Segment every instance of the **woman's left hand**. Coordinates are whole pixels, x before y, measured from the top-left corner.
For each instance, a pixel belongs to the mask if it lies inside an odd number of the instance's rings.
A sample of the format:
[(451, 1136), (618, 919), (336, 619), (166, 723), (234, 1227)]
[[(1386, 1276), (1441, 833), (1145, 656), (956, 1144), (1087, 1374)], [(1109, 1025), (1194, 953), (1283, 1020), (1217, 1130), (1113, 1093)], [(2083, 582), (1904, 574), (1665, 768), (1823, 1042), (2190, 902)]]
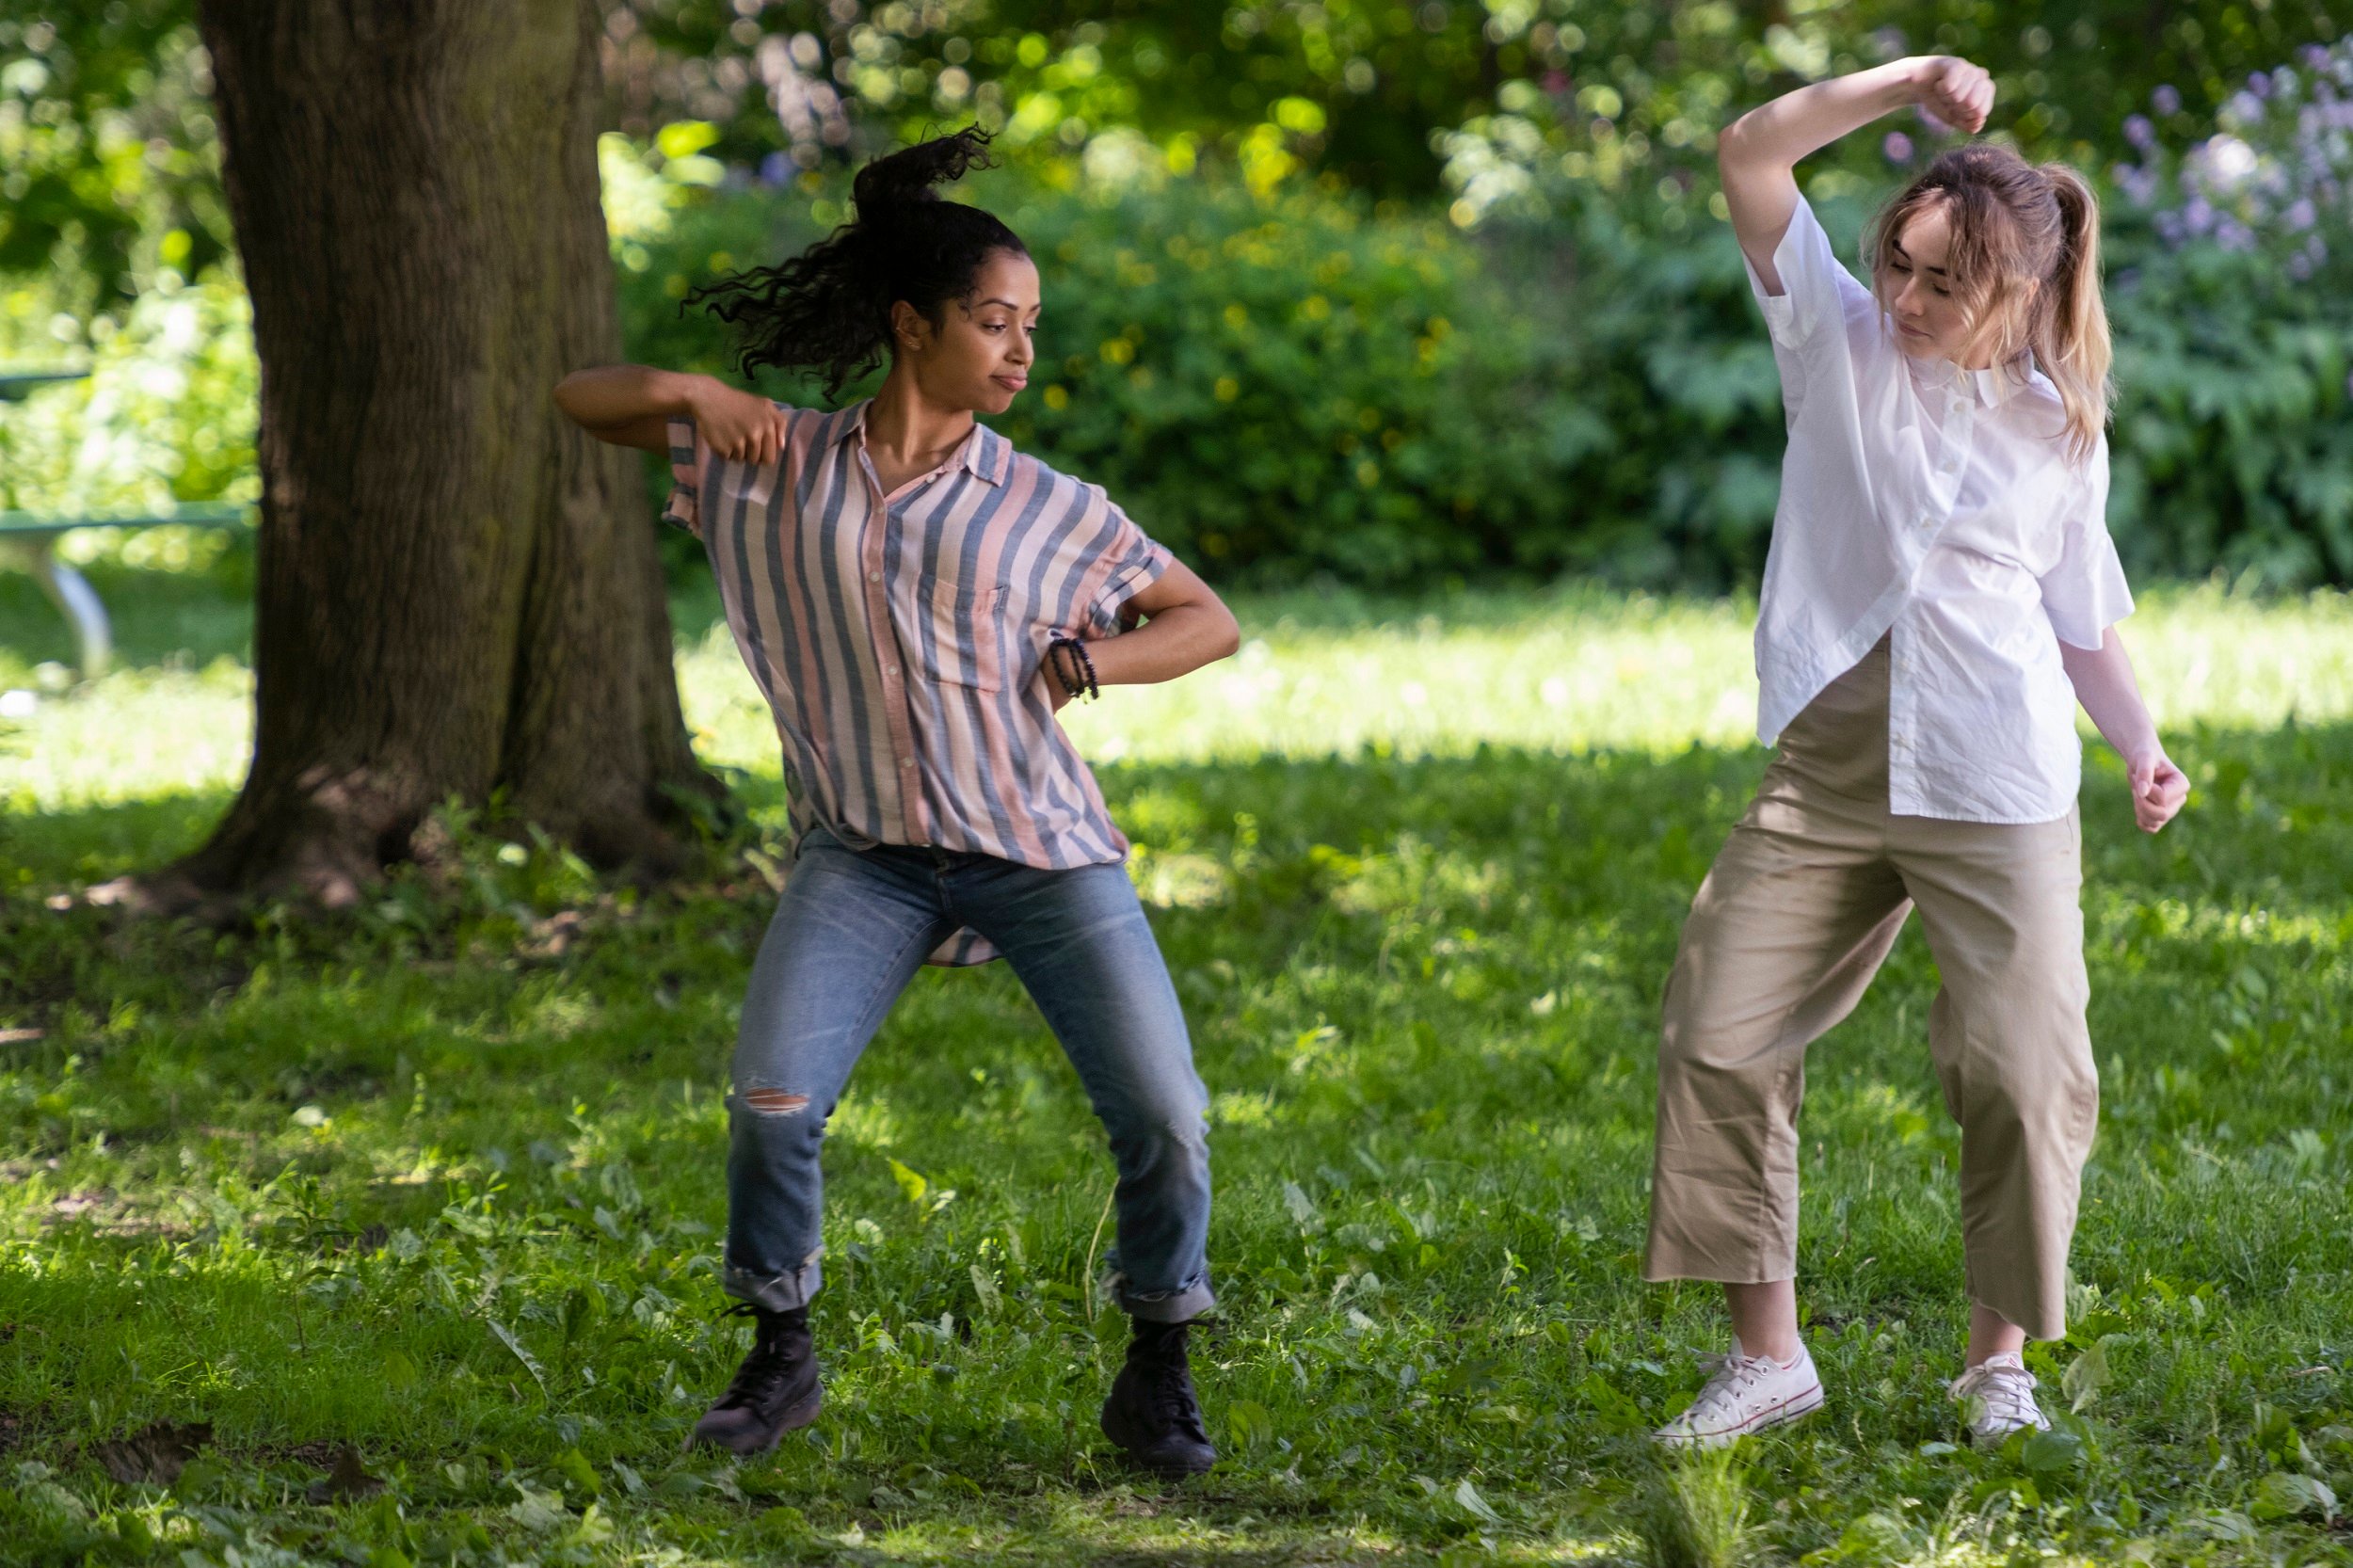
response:
[(2127, 759), (2127, 770), (2137, 822), (2141, 830), (2152, 834), (2161, 829), (2177, 814), (2185, 804), (2189, 787), (2186, 777), (2161, 749)]

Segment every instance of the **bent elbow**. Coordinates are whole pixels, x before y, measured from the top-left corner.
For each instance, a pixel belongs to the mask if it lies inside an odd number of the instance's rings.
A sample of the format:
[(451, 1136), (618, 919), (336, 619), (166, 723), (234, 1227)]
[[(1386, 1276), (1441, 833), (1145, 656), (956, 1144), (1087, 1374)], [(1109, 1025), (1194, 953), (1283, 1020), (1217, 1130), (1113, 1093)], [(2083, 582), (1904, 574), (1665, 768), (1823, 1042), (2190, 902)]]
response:
[(1221, 605), (1222, 616), (1212, 656), (1212, 660), (1222, 660), (1231, 657), (1239, 651), (1241, 645), (1241, 633), (1238, 619)]

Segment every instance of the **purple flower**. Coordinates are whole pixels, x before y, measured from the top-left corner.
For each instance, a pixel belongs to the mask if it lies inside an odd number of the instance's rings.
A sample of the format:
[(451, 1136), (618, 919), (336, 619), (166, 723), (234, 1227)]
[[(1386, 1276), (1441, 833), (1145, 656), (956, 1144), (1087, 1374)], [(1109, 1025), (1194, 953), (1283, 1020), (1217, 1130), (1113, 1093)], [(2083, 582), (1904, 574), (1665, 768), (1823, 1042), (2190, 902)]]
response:
[(2128, 142), (2145, 152), (2152, 148), (2156, 140), (2153, 123), (2145, 115), (2134, 114), (2126, 119), (2123, 125), (2123, 133)]
[(2164, 116), (2170, 116), (2180, 111), (2182, 104), (2181, 93), (2170, 83), (2156, 87), (2152, 95), (2152, 104), (2157, 114)]
[(2285, 264), (2285, 270), (2292, 279), (2300, 282), (2307, 280), (2312, 277), (2313, 269), (2313, 264), (2307, 257), (2299, 253), (2290, 256)]
[(2260, 99), (2267, 97), (2271, 88), (2271, 80), (2267, 73), (2258, 72), (2250, 74), (2247, 83), (2247, 90)]
[(2307, 44), (2298, 53), (2301, 61), (2307, 69), (2318, 70), (2327, 64), (2329, 53), (2325, 46), (2317, 44)]
[(1908, 163), (1913, 156), (1914, 148), (1911, 138), (1900, 131), (1887, 133), (1882, 143), (1883, 154), (1889, 163), (1899, 164)]
[(2282, 216), (2284, 222), (2291, 231), (2299, 232), (2312, 228), (2316, 219), (2316, 212), (2313, 201), (2308, 198), (2299, 200), (2290, 206)]

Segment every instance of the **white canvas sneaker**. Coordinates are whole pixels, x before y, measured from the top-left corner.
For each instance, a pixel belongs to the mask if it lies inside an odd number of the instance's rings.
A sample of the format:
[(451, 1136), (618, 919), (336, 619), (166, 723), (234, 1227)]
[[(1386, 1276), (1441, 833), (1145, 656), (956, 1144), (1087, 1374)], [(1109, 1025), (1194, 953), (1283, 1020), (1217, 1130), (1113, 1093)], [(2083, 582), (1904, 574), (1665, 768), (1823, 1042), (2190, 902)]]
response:
[(1654, 1433), (1655, 1442), (1671, 1448), (1711, 1448), (1730, 1444), (1744, 1436), (1799, 1419), (1822, 1406), (1824, 1396), (1814, 1363), (1802, 1344), (1795, 1360), (1785, 1366), (1766, 1357), (1746, 1355), (1736, 1339), (1731, 1354), (1706, 1359), (1716, 1369), (1689, 1408)]
[(1967, 1432), (1973, 1444), (1986, 1446), (1997, 1445), (2012, 1433), (2024, 1430), (2048, 1430), (2050, 1423), (2041, 1411), (2033, 1395), (2039, 1381), (2025, 1368), (2019, 1353), (2004, 1352), (1965, 1371), (1949, 1385), (1951, 1397), (1963, 1405)]

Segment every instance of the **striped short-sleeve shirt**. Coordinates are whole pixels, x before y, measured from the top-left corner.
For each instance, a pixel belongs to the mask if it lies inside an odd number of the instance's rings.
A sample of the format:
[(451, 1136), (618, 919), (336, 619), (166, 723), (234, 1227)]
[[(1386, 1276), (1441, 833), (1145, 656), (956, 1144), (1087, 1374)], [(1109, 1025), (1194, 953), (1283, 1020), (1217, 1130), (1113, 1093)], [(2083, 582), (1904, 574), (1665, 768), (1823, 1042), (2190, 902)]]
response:
[[(674, 485), (664, 515), (703, 540), (739, 650), (775, 712), (796, 838), (820, 824), (850, 844), (895, 843), (975, 852), (1049, 870), (1122, 861), (1128, 850), (1090, 771), (1062, 729), (1039, 676), (1048, 643), (1060, 633), (1096, 640), (1119, 633), (1129, 600), (1166, 571), (1172, 559), (1096, 488), (1054, 472), (983, 425), (941, 466), (885, 497), (865, 451), (865, 403), (836, 412), (792, 409), (781, 456), (762, 466), (719, 458), (687, 417), (669, 424)], [(968, 930), (932, 955), (937, 963), (983, 963), (995, 952)]]

